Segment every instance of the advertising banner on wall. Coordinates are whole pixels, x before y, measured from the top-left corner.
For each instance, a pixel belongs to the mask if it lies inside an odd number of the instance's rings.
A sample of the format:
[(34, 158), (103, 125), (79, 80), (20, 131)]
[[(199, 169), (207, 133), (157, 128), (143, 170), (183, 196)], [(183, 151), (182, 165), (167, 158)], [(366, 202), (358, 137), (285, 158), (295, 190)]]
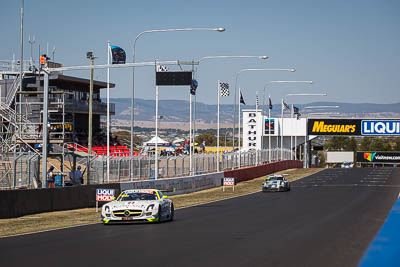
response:
[(400, 163), (400, 152), (357, 152), (357, 162), (364, 163)]
[(265, 132), (266, 135), (270, 134), (272, 135), (274, 134), (275, 124), (275, 119), (265, 119), (264, 124), (265, 122), (265, 128), (264, 126)]
[(373, 135), (378, 136), (378, 135), (382, 136), (400, 135), (400, 121), (398, 120), (362, 120), (361, 125), (361, 134), (364, 135)]
[(349, 136), (354, 135), (361, 135), (361, 119), (308, 119), (307, 130), (309, 135), (345, 135)]
[(364, 136), (400, 136), (400, 120), (383, 120), (375, 119), (377, 120), (349, 119), (309, 119), (307, 127), (309, 135), (325, 135)]

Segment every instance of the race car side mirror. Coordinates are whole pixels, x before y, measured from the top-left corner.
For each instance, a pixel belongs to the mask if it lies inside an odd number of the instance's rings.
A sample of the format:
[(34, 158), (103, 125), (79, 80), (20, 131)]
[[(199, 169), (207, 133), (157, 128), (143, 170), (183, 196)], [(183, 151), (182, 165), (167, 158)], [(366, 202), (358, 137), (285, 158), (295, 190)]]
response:
[(168, 199), (168, 196), (165, 195), (161, 198), (165, 199)]

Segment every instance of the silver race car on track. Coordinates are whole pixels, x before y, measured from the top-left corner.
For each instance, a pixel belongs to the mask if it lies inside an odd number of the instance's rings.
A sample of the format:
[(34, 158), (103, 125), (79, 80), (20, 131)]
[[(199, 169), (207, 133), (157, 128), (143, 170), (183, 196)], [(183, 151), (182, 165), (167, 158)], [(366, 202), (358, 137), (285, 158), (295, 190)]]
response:
[(262, 183), (262, 190), (263, 192), (274, 191), (290, 191), (290, 185), (289, 181), (285, 179), (283, 175), (268, 175)]
[(101, 215), (103, 224), (108, 224), (112, 222), (132, 222), (136, 221), (151, 222), (172, 221), (174, 217), (174, 206), (172, 201), (166, 196), (164, 196), (160, 190), (152, 189), (135, 189), (133, 190), (126, 190), (121, 193), (116, 200), (110, 202), (103, 205)]

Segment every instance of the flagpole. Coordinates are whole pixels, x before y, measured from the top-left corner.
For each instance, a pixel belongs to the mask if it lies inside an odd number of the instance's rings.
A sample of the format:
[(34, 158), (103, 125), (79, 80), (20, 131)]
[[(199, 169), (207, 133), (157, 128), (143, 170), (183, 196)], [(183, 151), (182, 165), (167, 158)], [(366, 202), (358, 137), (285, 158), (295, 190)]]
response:
[(265, 159), (263, 155), (264, 144), (265, 126), (264, 111), (265, 113), (265, 85), (264, 88), (263, 95), (262, 112), (261, 121), (262, 125), (261, 142), (261, 152), (263, 164), (265, 161)]
[(297, 119), (298, 121), (297, 116), (299, 115), (296, 115), (295, 131), (293, 132), (295, 132), (294, 139), (294, 147), (295, 151), (294, 152), (294, 159), (297, 160)]
[[(156, 102), (156, 107), (155, 130), (155, 137), (156, 135), (155, 142), (155, 180), (159, 179), (158, 178), (158, 107), (159, 91), (159, 87), (156, 83), (156, 90), (155, 94)], [(157, 64), (155, 64), (155, 71), (157, 71)]]
[[(257, 125), (258, 123), (258, 90), (256, 93), (256, 115)], [(258, 152), (257, 139), (256, 141), (256, 157), (255, 162), (256, 160), (256, 167), (258, 164)]]
[(189, 106), (190, 106), (189, 110), (190, 114), (189, 119), (190, 120), (189, 127), (190, 125), (189, 138), (190, 142), (189, 143), (189, 164), (190, 162), (189, 166), (190, 170), (189, 171), (189, 175), (193, 174), (192, 173), (192, 95), (190, 91), (189, 93)]
[(217, 100), (218, 98), (217, 104), (218, 102), (217, 109), (217, 172), (219, 172), (219, 137), (220, 119), (220, 82), (218, 79), (218, 88), (217, 93), (218, 97)]
[(240, 150), (241, 141), (240, 134), (241, 134), (240, 125), (241, 127), (240, 119), (241, 115), (240, 117), (240, 106), (241, 102), (240, 104), (241, 90), (239, 86), (239, 93), (238, 110), (238, 145), (239, 153), (238, 168), (242, 167), (241, 166), (241, 148)]
[[(268, 157), (268, 161), (271, 162), (271, 117), (270, 113), (271, 109), (270, 110), (270, 106), (269, 104), (268, 111), (268, 121), (269, 129), (268, 133), (269, 145)], [(270, 94), (269, 96), (269, 102), (270, 100)]]
[[(107, 181), (109, 184), (110, 174), (110, 69), (108, 66), (107, 71)], [(110, 65), (110, 42), (108, 39), (107, 44), (107, 65)]]
[(281, 117), (281, 162), (283, 159), (283, 119), (284, 103), (283, 105), (284, 101), (282, 97), (282, 102)]
[(293, 119), (294, 107), (292, 103), (291, 116), (291, 121), (290, 125), (291, 125), (290, 129), (291, 133), (290, 138), (290, 142), (291, 156), (291, 160), (293, 160), (293, 139), (292, 141), (293, 137), (292, 139), (293, 135)]

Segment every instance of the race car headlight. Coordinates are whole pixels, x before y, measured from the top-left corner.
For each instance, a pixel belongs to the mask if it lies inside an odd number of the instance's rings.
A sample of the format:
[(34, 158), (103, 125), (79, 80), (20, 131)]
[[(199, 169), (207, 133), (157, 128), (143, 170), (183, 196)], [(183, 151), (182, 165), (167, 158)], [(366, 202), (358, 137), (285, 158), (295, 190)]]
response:
[(154, 209), (155, 205), (154, 204), (150, 204), (147, 208), (146, 211), (148, 211)]
[(106, 213), (109, 213), (110, 211), (110, 207), (106, 205), (104, 209)]
[(108, 206), (104, 206), (104, 210), (105, 214), (107, 217), (111, 216), (110, 209), (110, 207)]

